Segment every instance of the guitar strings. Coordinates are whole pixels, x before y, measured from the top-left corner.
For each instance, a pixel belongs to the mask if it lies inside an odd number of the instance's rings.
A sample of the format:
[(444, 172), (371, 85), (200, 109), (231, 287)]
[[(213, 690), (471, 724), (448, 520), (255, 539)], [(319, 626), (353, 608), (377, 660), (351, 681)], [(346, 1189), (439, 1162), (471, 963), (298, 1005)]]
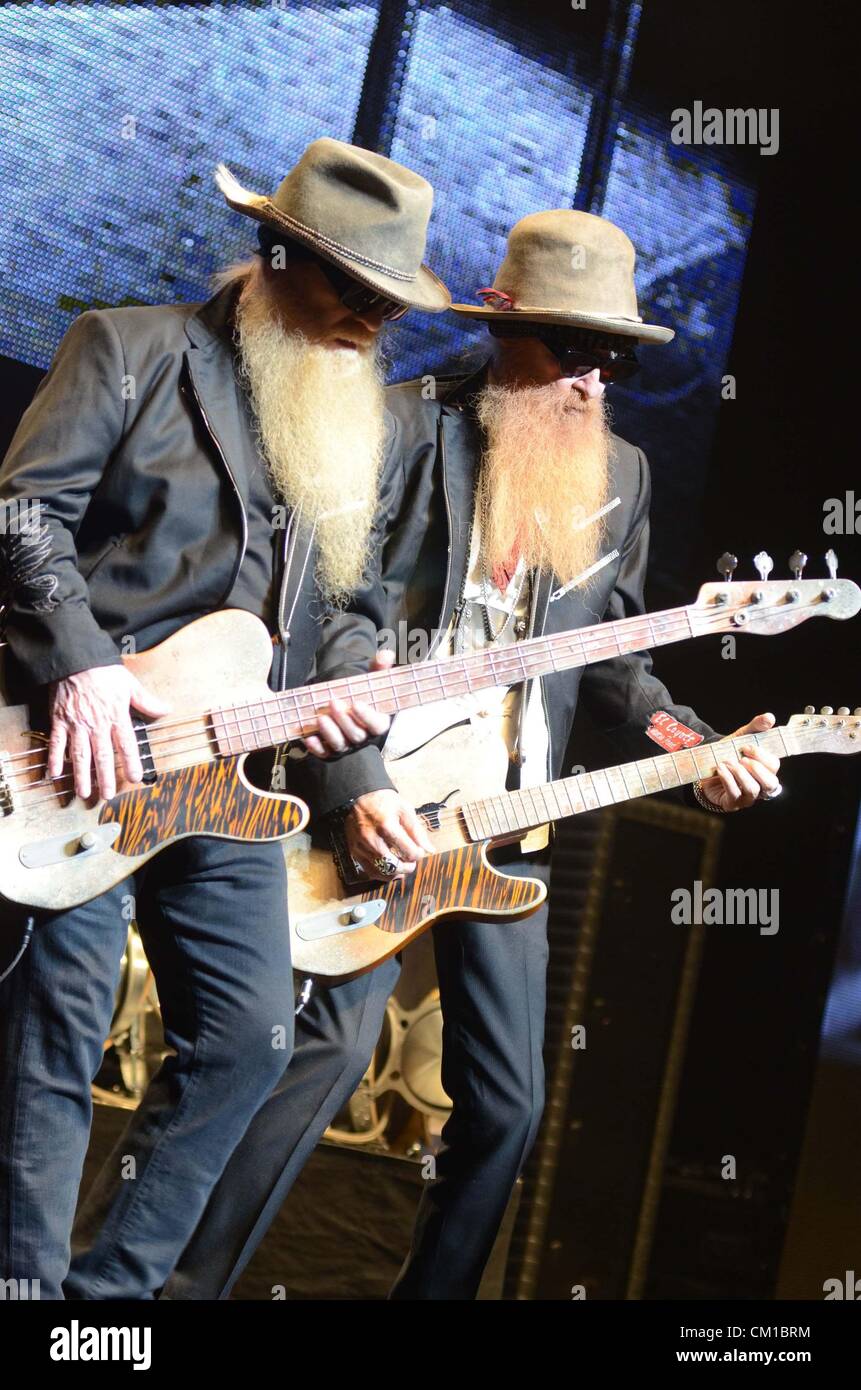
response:
[[(465, 813), (467, 808), (484, 808), (504, 812), (505, 808), (513, 804), (513, 798), (536, 793), (544, 794), (549, 790), (555, 791), (556, 787), (573, 780), (563, 778), (510, 792), (497, 793), (487, 797), (473, 799), (456, 807), (442, 807), (435, 817), (438, 822), (436, 826), (426, 822), (432, 832), (446, 828), (453, 820), (462, 820), (467, 831)], [(722, 746), (730, 745), (737, 754), (744, 744), (753, 742), (758, 745), (769, 742), (776, 744), (782, 757), (794, 756), (793, 752), (780, 745), (783, 733), (790, 732), (789, 726), (776, 726), (770, 730), (746, 735), (727, 737), (718, 743), (700, 746), (712, 751)], [(635, 767), (642, 762), (655, 763), (662, 756), (674, 761), (678, 752), (692, 752), (698, 750), (677, 750), (675, 754), (659, 755), (654, 759), (637, 760), (624, 764), (619, 764), (609, 768), (599, 769), (584, 775), (590, 778), (618, 770), (624, 778), (624, 769)], [(650, 790), (645, 788), (641, 791), (631, 793), (626, 790), (627, 796), (622, 800), (632, 800), (683, 785), (689, 785), (691, 781), (708, 774), (698, 773), (696, 778), (682, 779), (671, 785)], [(605, 803), (599, 800), (592, 806), (585, 804), (563, 815), (578, 814), (591, 810), (596, 810), (616, 803), (614, 799)], [(527, 827), (509, 827), (526, 830), (548, 823), (558, 817), (541, 815)], [(200, 765), (195, 761), (179, 765), (170, 771), (181, 771)], [(38, 801), (31, 803), (29, 809), (52, 800), (52, 797), (43, 797)], [(508, 834), (508, 830), (502, 830), (484, 838), (491, 839)], [(289, 793), (280, 794), (274, 793), (278, 797), (285, 796), (289, 797)], [(261, 788), (257, 788), (258, 794), (265, 791)]]
[[(204, 750), (212, 752), (210, 741), (198, 738), (201, 732), (218, 737), (217, 727), (213, 721), (212, 713), (195, 716), (187, 716), (155, 722), (140, 732), (145, 736), (153, 753), (173, 743), (181, 743), (185, 740), (192, 739), (188, 747), (175, 749), (177, 755)], [(427, 671), (421, 672), (421, 663), (413, 664), (408, 677), (406, 668), (398, 668), (394, 671), (370, 672), (363, 676), (346, 678), (326, 684), (328, 699), (336, 686), (355, 686), (358, 681), (365, 680), (381, 686), (396, 675), (402, 684), (409, 684), (408, 693), (419, 693), (418, 678), (442, 681), (443, 675), (451, 675), (462, 680), (466, 679), (465, 671), (449, 670), (455, 663), (441, 663), (436, 675), (431, 677)], [(592, 660), (582, 664), (591, 664), (596, 660), (594, 652), (606, 646), (613, 648), (601, 660), (624, 654), (618, 649), (620, 644), (609, 638), (604, 624), (591, 628), (575, 630), (566, 638), (565, 646), (579, 648), (579, 653), (591, 655)], [(660, 621), (659, 636), (666, 642), (667, 634), (677, 627), (687, 626), (687, 610), (681, 609), (658, 615), (643, 615), (620, 622), (630, 624), (629, 632), (638, 624), (651, 625), (657, 632)], [(74, 780), (74, 773), (70, 771), (55, 778), (44, 777), (39, 780), (26, 782), (23, 788), (16, 789), (16, 797), (30, 796), (44, 788), (51, 787), (51, 795), (36, 802), (30, 802), (31, 807), (53, 799), (53, 794), (65, 794), (57, 789), (64, 783)], [(47, 760), (42, 751), (32, 749), (6, 758), (6, 766), (36, 756), (36, 760), (21, 768), (11, 768), (11, 776), (16, 779), (47, 767)], [(243, 737), (249, 730), (239, 727), (247, 724), (256, 733), (255, 722), (267, 716), (252, 713), (244, 715), (237, 713), (243, 709), (253, 710), (253, 703), (232, 708), (234, 728), (227, 730), (228, 737)], [(495, 652), (495, 664), (500, 667), (509, 664), (515, 669), (510, 673), (522, 675), (524, 664), (522, 649), (518, 654), (517, 643), (501, 651), (512, 654), (501, 657)], [(288, 701), (293, 696), (298, 712), (300, 698), (309, 710), (316, 709), (314, 702), (315, 687), (305, 687), (301, 693), (283, 692)], [(526, 655), (533, 658), (543, 656), (540, 647), (552, 647), (566, 634), (553, 634), (535, 640), (535, 644)], [(702, 615), (703, 622), (719, 630), (726, 622), (726, 612)], [(776, 608), (768, 609), (758, 609), (757, 617), (782, 611)], [(180, 771), (196, 764), (193, 759), (191, 763), (178, 765), (167, 770)], [(216, 751), (212, 757), (213, 761), (233, 754)], [(188, 730), (164, 736), (164, 730)], [(288, 741), (286, 737), (274, 740), (270, 746), (282, 741)], [(311, 732), (317, 728), (316, 723), (305, 732)], [(386, 702), (382, 701), (374, 707), (379, 709)], [(373, 694), (372, 685), (367, 694)], [(477, 653), (480, 658), (487, 653)], [(396, 698), (393, 690), (390, 698)], [(283, 696), (277, 696), (279, 704)], [(132, 790), (140, 790), (137, 785)], [(294, 734), (294, 738), (302, 735)]]
[[(178, 718), (156, 721), (144, 729), (151, 749), (161, 749), (171, 743), (190, 738), (196, 739), (201, 732), (217, 734), (217, 728), (212, 716), (223, 711), (214, 711), (194, 716), (183, 716)], [(393, 673), (405, 687), (407, 694), (425, 694), (431, 687), (428, 682), (438, 681), (442, 684), (443, 669), (438, 669), (436, 676), (424, 671), (419, 675), (421, 665), (417, 664), (410, 668), (411, 674), (407, 675), (406, 668), (398, 668), (394, 673), (384, 672), (369, 672), (366, 676), (343, 678), (339, 681), (326, 684), (327, 693), (334, 691), (335, 686), (355, 685), (358, 681), (378, 678), (373, 684), (384, 686)], [(606, 633), (597, 628), (579, 630), (586, 634), (592, 634), (588, 641), (583, 636), (573, 634), (564, 645), (570, 649), (575, 644), (579, 649), (578, 654), (588, 654), (592, 660), (583, 664), (591, 664), (595, 659), (594, 653), (607, 647), (606, 658), (602, 655), (600, 659), (610, 659), (614, 656), (622, 654), (618, 649), (619, 644), (610, 640)], [(255, 732), (255, 721), (267, 720), (267, 714), (258, 712), (265, 707), (262, 701), (256, 704), (257, 713), (240, 714), (241, 709), (254, 710), (255, 704), (233, 707), (228, 710), (232, 717), (226, 731), (228, 737), (239, 737), (250, 730)], [(514, 660), (514, 655), (506, 656), (500, 661), (496, 655), (494, 676), (501, 676), (500, 684), (505, 683), (505, 676), (523, 675), (525, 663), (521, 652)], [(36, 770), (45, 765), (45, 759), (39, 755), (42, 751), (30, 749), (7, 758), (7, 764), (16, 763), (27, 758), (37, 758), (33, 762), (21, 768), (12, 769), (14, 775)], [(307, 711), (316, 713), (320, 707), (314, 700), (315, 687), (305, 687), (302, 693), (283, 692), (285, 699), (293, 699), (299, 712), (300, 700)], [(469, 683), (465, 672), (457, 669), (455, 663), (439, 663), (440, 667), (456, 667), (452, 670), (446, 670), (445, 674), (450, 676), (449, 685), (458, 679)], [(546, 665), (537, 647), (527, 653), (527, 659), (540, 666)], [(663, 640), (679, 621), (676, 617), (672, 622), (665, 622), (659, 634)], [(210, 749), (210, 743), (196, 741), (186, 749), (174, 750), (178, 752), (189, 752), (196, 747)], [(542, 644), (552, 646), (556, 641), (557, 634), (538, 640)], [(163, 731), (171, 729), (185, 729), (188, 731), (163, 737)], [(318, 728), (316, 722), (303, 732), (310, 733)], [(273, 742), (288, 741), (286, 733)], [(561, 642), (560, 647), (564, 655), (571, 655), (571, 651), (565, 651)], [(394, 688), (388, 698), (397, 700)], [(375, 707), (382, 708), (387, 700), (382, 700)], [(440, 694), (440, 699), (446, 698), (444, 688)], [(371, 688), (365, 693), (369, 696), (374, 693)], [(477, 657), (484, 657), (486, 653), (477, 653)], [(516, 647), (512, 647), (512, 654), (516, 654)], [(62, 777), (50, 780), (61, 781)], [(637, 619), (630, 622), (639, 622), (643, 620)], [(297, 732), (293, 737), (302, 736)], [(31, 783), (32, 788), (39, 783)]]
[[(38, 781), (32, 781), (24, 787), (23, 791), (16, 794), (31, 797), (43, 788), (51, 787), (51, 791), (47, 797), (42, 797), (37, 801), (30, 800), (29, 804), (31, 808), (54, 799), (57, 794), (65, 794), (61, 791), (58, 792), (57, 784), (73, 781), (74, 773), (66, 773), (55, 779), (43, 778)], [(186, 753), (196, 751), (203, 747), (210, 751), (209, 744), (200, 744), (195, 741), (188, 748), (174, 750), (178, 753)], [(190, 735), (180, 734), (168, 739), (155, 740), (156, 746), (162, 746), (171, 742), (180, 742)], [(193, 759), (190, 763), (178, 764), (167, 770), (180, 771), (196, 765), (197, 760)], [(31, 770), (38, 770), (39, 766), (44, 766), (44, 762), (31, 765)], [(230, 755), (215, 753), (213, 761)], [(178, 720), (170, 722), (176, 726), (190, 722)]]
[[(314, 697), (319, 687), (305, 687), (292, 691), (281, 692), (270, 701), (266, 699), (197, 715), (154, 721), (146, 730), (151, 745), (169, 741), (160, 739), (161, 731), (191, 725), (195, 726), (193, 732), (198, 732), (202, 725), (209, 732), (214, 730), (213, 715), (223, 713), (235, 715), (231, 722), (237, 726), (266, 718), (265, 707), (292, 701), (298, 709), (316, 712), (320, 704)], [(337, 698), (336, 686), (345, 688), (364, 680), (372, 683), (365, 695), (370, 696), (374, 693), (373, 685), (383, 686), (393, 678), (407, 687), (407, 693), (425, 693), (429, 682), (442, 681), (443, 673), (468, 680), (466, 671), (459, 671), (456, 658), (453, 662), (432, 663), (437, 667), (436, 675), (422, 669), (422, 663), (416, 663), (409, 667), (396, 668), (391, 672), (370, 672), (363, 676), (351, 677), (320, 684)], [(577, 646), (590, 653), (604, 646), (608, 646), (608, 660), (621, 652), (612, 649), (619, 646), (607, 636), (606, 624), (575, 631), (568, 638), (567, 633), (536, 639), (536, 646), (526, 653), (526, 657), (544, 666), (543, 653), (538, 650), (539, 645), (553, 646), (557, 639), (567, 637), (565, 646)], [(504, 669), (499, 672), (500, 676), (523, 674), (523, 653), (518, 653), (516, 644), (509, 649), (500, 649), (507, 654), (500, 658), (498, 653), (494, 653), (495, 665)], [(6, 759), (10, 763), (31, 756), (35, 750), (29, 750)], [(667, 631), (681, 623), (679, 617), (674, 616), (663, 624)], [(474, 663), (468, 657), (467, 664), (476, 664), (489, 654), (478, 652)], [(649, 621), (647, 615), (642, 619), (621, 620), (634, 624)], [(256, 708), (258, 713), (241, 714), (242, 709), (252, 711)], [(394, 688), (387, 698), (395, 698)], [(707, 615), (716, 618), (720, 621), (721, 615)], [(424, 683), (425, 691), (420, 687), (419, 681)], [(661, 631), (660, 636), (665, 637), (666, 631)], [(439, 698), (446, 698), (443, 690)]]
[[(576, 785), (586, 778), (591, 779), (616, 772), (624, 779), (625, 773), (646, 763), (654, 768), (657, 763), (661, 767), (676, 766), (676, 757), (687, 753), (707, 751), (712, 754), (729, 747), (737, 754), (742, 747), (750, 743), (768, 747), (774, 744), (783, 757), (794, 756), (783, 744), (783, 734), (791, 731), (784, 725), (759, 733), (726, 737), (715, 743), (698, 745), (695, 749), (679, 750), (647, 759), (639, 759), (568, 778), (556, 779), (532, 786), (472, 799), (455, 807), (442, 807), (433, 816), (434, 824), (423, 816), (432, 831), (459, 817), (464, 819), (467, 811), (491, 809), (504, 816), (506, 808), (537, 794), (543, 796), (563, 786)], [(697, 772), (693, 778), (683, 777), (674, 784), (632, 792), (625, 786), (626, 795), (622, 800), (630, 800), (687, 785), (707, 774)], [(528, 829), (548, 823), (559, 816), (541, 816), (526, 827), (510, 827), (494, 833), (505, 834), (514, 829)], [(614, 800), (606, 802), (598, 801), (593, 805), (584, 804), (563, 815), (576, 814), (616, 804)]]

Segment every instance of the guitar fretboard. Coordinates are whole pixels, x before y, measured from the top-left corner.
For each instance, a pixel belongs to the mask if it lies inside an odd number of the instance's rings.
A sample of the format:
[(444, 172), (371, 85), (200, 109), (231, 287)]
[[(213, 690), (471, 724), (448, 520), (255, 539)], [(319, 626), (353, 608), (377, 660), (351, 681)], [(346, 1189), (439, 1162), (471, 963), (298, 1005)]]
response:
[(567, 632), (524, 640), (508, 646), (436, 662), (421, 662), (282, 692), (262, 701), (213, 711), (211, 719), (219, 753), (229, 755), (267, 748), (302, 737), (316, 728), (317, 713), (335, 699), (348, 703), (358, 699), (387, 714), (485, 688), (507, 685), (689, 638), (695, 634), (691, 609), (682, 607)]
[(796, 746), (797, 740), (786, 727), (778, 727), (763, 733), (738, 736), (589, 773), (585, 773), (467, 803), (460, 807), (470, 838), (475, 841), (502, 838), (560, 819), (692, 783), (714, 774), (716, 759), (737, 756), (742, 748), (755, 744), (782, 758), (803, 750)]

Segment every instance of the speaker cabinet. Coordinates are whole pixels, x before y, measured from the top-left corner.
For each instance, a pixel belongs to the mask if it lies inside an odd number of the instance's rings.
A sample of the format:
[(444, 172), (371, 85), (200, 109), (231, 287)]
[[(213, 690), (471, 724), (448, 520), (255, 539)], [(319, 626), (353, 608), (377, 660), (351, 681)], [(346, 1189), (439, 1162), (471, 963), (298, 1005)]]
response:
[(666, 803), (642, 800), (563, 823), (554, 854), (551, 889), (550, 956), (546, 1042), (548, 1098), (540, 1136), (524, 1174), (524, 1193), (511, 1253), (505, 1296), (518, 1299), (636, 1299), (644, 1290), (667, 1149), (703, 941), (703, 927), (675, 925), (671, 920), (672, 890), (712, 881), (721, 820)]

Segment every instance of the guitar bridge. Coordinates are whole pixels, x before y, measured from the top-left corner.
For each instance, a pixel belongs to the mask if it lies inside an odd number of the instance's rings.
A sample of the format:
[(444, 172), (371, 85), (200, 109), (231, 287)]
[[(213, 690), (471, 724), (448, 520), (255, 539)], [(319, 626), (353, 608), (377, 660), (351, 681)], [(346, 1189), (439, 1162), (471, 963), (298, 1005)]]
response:
[[(344, 887), (349, 891), (367, 889), (370, 883), (384, 880), (369, 878), (353, 859), (347, 844), (344, 819), (338, 817), (329, 830), (330, 847), (339, 876)], [(438, 830), (440, 826), (440, 813), (445, 807), (445, 803), (458, 789), (454, 788), (443, 801), (429, 802), (417, 808), (417, 814), (422, 816), (431, 830)]]

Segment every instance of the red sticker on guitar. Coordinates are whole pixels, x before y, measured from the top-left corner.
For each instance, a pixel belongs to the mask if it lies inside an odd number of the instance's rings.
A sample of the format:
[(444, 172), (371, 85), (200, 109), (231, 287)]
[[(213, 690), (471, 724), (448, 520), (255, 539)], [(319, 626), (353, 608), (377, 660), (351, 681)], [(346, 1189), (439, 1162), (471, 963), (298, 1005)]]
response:
[(651, 717), (649, 725), (645, 731), (646, 735), (669, 753), (696, 746), (704, 741), (704, 736), (686, 727), (665, 711), (656, 711)]

